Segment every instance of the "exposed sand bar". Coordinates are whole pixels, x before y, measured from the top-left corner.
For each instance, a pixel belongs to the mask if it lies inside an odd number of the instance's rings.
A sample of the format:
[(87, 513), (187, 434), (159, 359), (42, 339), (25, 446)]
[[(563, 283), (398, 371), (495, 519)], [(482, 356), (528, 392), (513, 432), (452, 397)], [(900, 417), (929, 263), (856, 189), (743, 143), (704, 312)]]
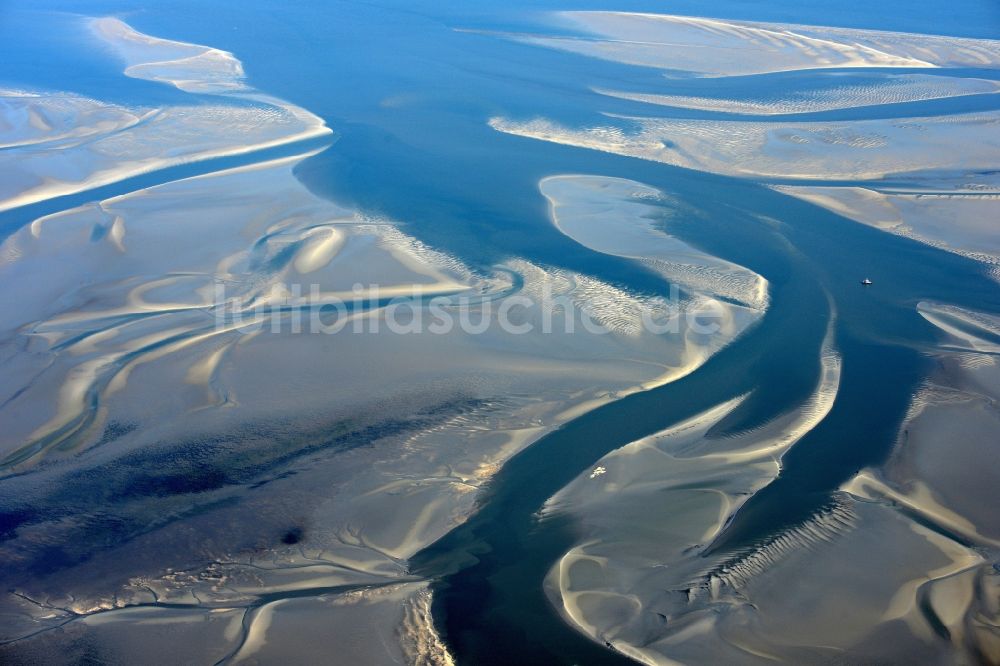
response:
[(242, 63), (231, 53), (210, 47), (159, 38), (139, 32), (118, 18), (106, 17), (91, 20), (90, 27), (97, 36), (111, 47), (127, 63), (126, 76), (169, 84), (187, 92), (223, 95), (279, 108), (302, 125), (299, 136), (288, 137), (288, 142), (330, 133), (323, 120), (311, 112), (281, 99), (257, 91), (246, 82)]
[(778, 191), (810, 202), (856, 221), (886, 231), (918, 240), (945, 249), (993, 264), (1000, 263), (1000, 236), (997, 232), (995, 220), (1000, 216), (1000, 193), (978, 193), (974, 191), (955, 191), (948, 193), (890, 193), (862, 187), (774, 186)]
[(939, 303), (921, 302), (916, 307), (921, 316), (942, 331), (947, 336), (941, 347), (949, 351), (965, 351), (987, 354), (979, 360), (984, 363), (993, 356), (1000, 355), (1000, 317)]
[(692, 96), (594, 89), (599, 93), (607, 96), (669, 107), (748, 115), (777, 115), (811, 113), (852, 108), (996, 93), (1000, 90), (1000, 83), (991, 80), (914, 74), (884, 74), (859, 82), (849, 82), (843, 73), (829, 72), (815, 80), (826, 87), (812, 86), (784, 91), (780, 94), (738, 98)]
[(308, 128), (292, 114), (282, 109), (262, 104), (177, 106), (158, 109), (128, 109), (83, 98), (57, 95), (52, 99), (56, 107), (51, 107), (45, 95), (34, 103), (40, 113), (51, 113), (60, 107), (75, 106), (83, 110), (102, 106), (104, 115), (125, 118), (121, 127), (108, 127), (106, 122), (96, 121), (90, 127), (78, 126), (76, 133), (86, 135), (78, 140), (67, 140), (58, 135), (37, 139), (30, 144), (0, 153), (0, 166), (7, 175), (0, 184), (0, 210), (5, 210), (59, 196), (88, 190), (151, 171), (188, 162), (246, 153), (331, 133), (328, 128)]
[(866, 180), (923, 169), (994, 170), (1000, 149), (1000, 112), (986, 112), (951, 116), (811, 123), (789, 122), (730, 121), (611, 117), (607, 125), (572, 128), (544, 118), (520, 121), (497, 117), (490, 119), (490, 126), (502, 132), (737, 177)]
[(90, 26), (94, 33), (109, 45), (128, 64), (124, 73), (128, 76), (167, 83), (187, 92), (221, 94), (247, 89), (242, 63), (231, 53), (210, 47), (164, 39), (141, 33), (119, 19), (112, 17), (90, 19)]
[(0, 211), (113, 183), (132, 176), (183, 163), (250, 152), (332, 133), (316, 115), (279, 99), (259, 93), (243, 82), (242, 65), (232, 54), (201, 46), (161, 40), (135, 31), (118, 19), (107, 18), (90, 21), (96, 37), (111, 45), (127, 64), (126, 75), (172, 84), (188, 92), (219, 95), (218, 101), (212, 104), (155, 108), (128, 108), (69, 94), (26, 94), (20, 91), (0, 90), (0, 144), (9, 148), (0, 155), (0, 167), (6, 175), (0, 186)]
[(579, 243), (597, 251), (647, 262), (674, 282), (691, 291), (720, 295), (750, 308), (764, 309), (767, 303), (767, 281), (762, 277), (742, 267), (697, 250), (664, 230), (673, 216), (689, 214), (678, 202), (652, 187), (624, 179), (582, 175), (545, 177), (540, 184), (540, 190), (549, 199), (554, 223), (559, 230)]
[(703, 76), (731, 76), (795, 70), (874, 67), (881, 68), (1000, 67), (1000, 41), (817, 26), (754, 22), (670, 15), (605, 11), (563, 11), (553, 16), (560, 24), (584, 33), (580, 36), (510, 35), (513, 39), (607, 60)]

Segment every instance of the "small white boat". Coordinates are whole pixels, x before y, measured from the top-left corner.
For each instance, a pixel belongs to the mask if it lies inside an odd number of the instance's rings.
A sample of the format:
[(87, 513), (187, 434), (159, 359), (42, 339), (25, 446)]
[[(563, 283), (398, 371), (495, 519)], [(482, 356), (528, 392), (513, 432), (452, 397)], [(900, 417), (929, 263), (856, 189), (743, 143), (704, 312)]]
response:
[(866, 286), (871, 285), (874, 283), (868, 278), (863, 278), (865, 279), (861, 280), (861, 284)]

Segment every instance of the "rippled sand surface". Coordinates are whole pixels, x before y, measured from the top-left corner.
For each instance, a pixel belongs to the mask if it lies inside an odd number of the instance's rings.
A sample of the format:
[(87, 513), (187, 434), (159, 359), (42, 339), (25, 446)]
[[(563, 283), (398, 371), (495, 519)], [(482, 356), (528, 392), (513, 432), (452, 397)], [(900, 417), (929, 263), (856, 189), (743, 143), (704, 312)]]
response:
[(752, 97), (741, 98), (706, 97), (621, 91), (598, 89), (600, 93), (612, 97), (671, 107), (747, 115), (782, 115), (812, 113), (869, 106), (894, 104), (1000, 92), (996, 81), (920, 74), (875, 74), (859, 82), (841, 83), (845, 77), (842, 73), (830, 72), (819, 78), (820, 85), (760, 99)]
[(602, 11), (567, 11), (556, 14), (557, 21), (585, 33), (578, 36), (516, 36), (532, 43), (625, 63), (707, 76), (733, 76), (802, 69), (877, 67), (882, 68), (921, 68), (975, 66), (996, 66), (1000, 48), (996, 41), (829, 27), (727, 20), (662, 14)]
[(987, 171), (995, 161), (1000, 114), (990, 113), (938, 117), (823, 123), (796, 123), (714, 120), (670, 120), (647, 118), (619, 118), (604, 125), (582, 128), (569, 128), (541, 119), (520, 122), (499, 118), (491, 119), (491, 125), (498, 131), (706, 171), (741, 177), (849, 180), (871, 180), (921, 169)]

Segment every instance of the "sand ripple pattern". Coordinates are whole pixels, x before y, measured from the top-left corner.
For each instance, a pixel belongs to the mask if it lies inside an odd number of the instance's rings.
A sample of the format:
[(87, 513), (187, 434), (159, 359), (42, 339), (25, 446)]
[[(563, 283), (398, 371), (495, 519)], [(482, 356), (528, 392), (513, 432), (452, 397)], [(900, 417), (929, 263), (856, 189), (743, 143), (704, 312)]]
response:
[[(882, 68), (995, 67), (1000, 66), (1000, 41), (828, 27), (727, 20), (660, 14), (596, 11), (568, 11), (555, 14), (555, 21), (589, 36), (509, 35), (514, 39), (580, 54), (629, 64), (709, 77), (745, 75), (794, 70), (877, 67)], [(739, 57), (731, 57), (734, 51), (739, 51)]]
[(632, 118), (615, 118), (611, 124), (580, 128), (568, 127), (546, 119), (518, 121), (497, 117), (489, 121), (492, 127), (501, 132), (737, 177), (765, 178), (870, 180), (917, 170), (992, 170), (997, 155), (1000, 118), (995, 111), (942, 117), (812, 123)]
[(692, 96), (594, 89), (599, 93), (611, 97), (670, 107), (746, 115), (778, 115), (812, 113), (843, 109), (942, 99), (969, 95), (990, 94), (1000, 92), (1000, 85), (996, 81), (913, 74), (893, 75), (887, 74), (869, 83), (854, 84), (838, 83), (845, 76), (830, 72), (818, 82), (833, 85), (800, 90), (769, 98), (733, 98)]

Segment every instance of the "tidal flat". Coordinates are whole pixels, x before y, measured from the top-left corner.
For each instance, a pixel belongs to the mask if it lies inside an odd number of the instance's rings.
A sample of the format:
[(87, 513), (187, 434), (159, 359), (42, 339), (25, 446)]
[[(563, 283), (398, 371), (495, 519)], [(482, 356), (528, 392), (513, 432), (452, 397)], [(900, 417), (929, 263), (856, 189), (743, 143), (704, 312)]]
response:
[(986, 0), (878, 11), (859, 1), (827, 9), (783, 0), (701, 6), (585, 2), (571, 12), (550, 3), (404, 3), (218, 7), (196, 0), (141, 6), (131, 0), (43, 2), (0, 9), (0, 459), (0, 660), (5, 663), (738, 664), (911, 663), (962, 664), (1000, 662), (1000, 523), (996, 520), (1000, 323), (997, 160), (1000, 153), (1000, 16)]

